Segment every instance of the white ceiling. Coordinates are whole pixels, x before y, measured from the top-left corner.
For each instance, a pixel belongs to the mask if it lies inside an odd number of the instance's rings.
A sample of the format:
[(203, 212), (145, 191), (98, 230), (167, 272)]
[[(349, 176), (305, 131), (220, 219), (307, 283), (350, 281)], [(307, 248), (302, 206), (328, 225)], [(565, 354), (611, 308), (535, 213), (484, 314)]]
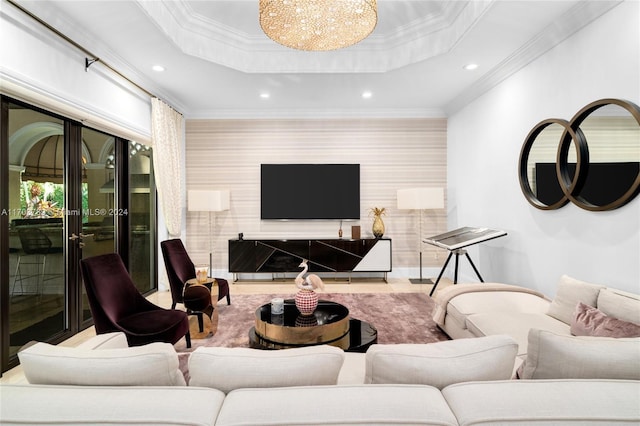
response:
[[(169, 0), (139, 1), (69, 0), (29, 1), (13, 0), (45, 21), (137, 84), (169, 103), (189, 118), (301, 116), (441, 116), (455, 111), (616, 5), (620, 1), (570, 0), (554, 1), (476, 0), (466, 1), (378, 0), (378, 24), (371, 36), (357, 45), (330, 52), (307, 52), (286, 48), (272, 41), (262, 33), (259, 23), (258, 0)], [(469, 63), (478, 63), (478, 68), (471, 72), (462, 68)], [(150, 68), (158, 63), (166, 70), (158, 74)], [(364, 91), (372, 91), (371, 99), (361, 98)], [(260, 93), (269, 93), (269, 99), (260, 98)]]

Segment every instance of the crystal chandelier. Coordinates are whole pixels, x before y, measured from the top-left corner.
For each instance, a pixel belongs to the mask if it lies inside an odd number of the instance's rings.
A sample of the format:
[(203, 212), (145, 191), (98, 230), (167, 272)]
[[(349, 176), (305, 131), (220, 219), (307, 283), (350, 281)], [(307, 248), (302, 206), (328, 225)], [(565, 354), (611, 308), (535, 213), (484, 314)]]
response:
[(310, 51), (325, 51), (338, 49), (356, 44), (370, 35), (377, 23), (377, 13), (376, 0), (260, 0), (260, 25), (267, 36), (278, 43), (291, 48)]

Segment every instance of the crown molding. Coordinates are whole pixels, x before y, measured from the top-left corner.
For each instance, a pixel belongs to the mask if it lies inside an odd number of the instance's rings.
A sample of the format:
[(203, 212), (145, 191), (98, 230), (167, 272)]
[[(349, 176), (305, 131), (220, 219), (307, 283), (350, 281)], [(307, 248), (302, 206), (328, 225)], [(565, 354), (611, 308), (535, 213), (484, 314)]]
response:
[(15, 73), (9, 73), (5, 70), (0, 69), (0, 93), (47, 110), (59, 115), (76, 120), (88, 126), (134, 140), (145, 143), (150, 142), (150, 136), (147, 129), (134, 123), (126, 122), (110, 113), (96, 108), (92, 105), (77, 98), (73, 98), (66, 94), (59, 93), (52, 87), (46, 88), (41, 81), (36, 81), (26, 76)]
[(495, 1), (485, 0), (443, 2), (439, 11), (417, 18), (408, 24), (395, 28), (393, 33), (385, 34), (375, 33), (356, 45), (343, 49), (323, 53), (301, 51), (285, 47), (275, 43), (263, 34), (252, 35), (198, 14), (184, 0), (136, 1), (137, 4), (148, 17), (183, 53), (247, 73), (339, 73), (386, 72), (425, 60), (450, 51)]
[(198, 110), (196, 113), (184, 115), (186, 119), (270, 119), (305, 118), (324, 119), (347, 118), (446, 118), (445, 112), (440, 109), (410, 109), (406, 108), (390, 109), (333, 109), (329, 110), (323, 109), (300, 109), (282, 110), (248, 109)]
[(625, 0), (614, 0), (610, 1), (582, 1), (570, 9), (558, 20), (562, 25), (555, 23), (549, 25), (523, 46), (480, 78), (471, 86), (457, 96), (445, 106), (444, 110), (449, 116), (463, 108), (529, 64), (596, 19), (624, 1)]

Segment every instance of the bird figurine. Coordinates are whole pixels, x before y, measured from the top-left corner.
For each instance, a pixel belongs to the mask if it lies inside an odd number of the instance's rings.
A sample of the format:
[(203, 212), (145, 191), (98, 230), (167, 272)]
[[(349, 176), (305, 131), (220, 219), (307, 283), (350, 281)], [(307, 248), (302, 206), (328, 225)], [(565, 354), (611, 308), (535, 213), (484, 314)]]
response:
[(298, 275), (295, 279), (295, 283), (298, 288), (302, 290), (314, 290), (318, 289), (323, 290), (324, 288), (324, 284), (322, 280), (318, 275), (314, 274), (310, 274), (304, 277), (308, 270), (307, 260), (303, 260), (299, 266), (303, 268), (303, 269)]

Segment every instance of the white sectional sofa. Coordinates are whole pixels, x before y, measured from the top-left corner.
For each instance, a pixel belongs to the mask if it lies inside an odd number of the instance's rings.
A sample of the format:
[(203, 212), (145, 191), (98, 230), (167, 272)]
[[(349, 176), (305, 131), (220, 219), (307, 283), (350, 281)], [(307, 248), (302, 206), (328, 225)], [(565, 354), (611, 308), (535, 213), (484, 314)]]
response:
[(510, 381), (468, 382), (449, 386), (441, 391), (434, 387), (418, 385), (352, 385), (238, 389), (227, 395), (214, 389), (191, 387), (108, 387), (20, 385), (1, 386), (3, 407), (0, 414), (3, 425), (78, 425), (206, 425), (243, 426), (322, 425), (556, 425), (562, 424), (585, 425), (639, 424), (640, 417), (638, 413), (637, 382), (597, 380), (563, 380), (559, 381)]
[[(600, 324), (600, 328), (590, 334), (599, 337), (617, 336), (614, 329), (619, 329), (624, 322), (631, 323), (636, 335), (640, 329), (640, 296), (599, 285), (584, 282), (565, 275), (560, 278), (555, 298), (551, 300), (543, 295), (530, 289), (517, 286), (498, 283), (483, 283), (461, 284), (444, 288), (437, 293), (434, 300), (436, 304), (433, 317), (439, 327), (453, 339), (498, 335), (509, 335), (519, 344), (517, 365), (527, 358), (529, 341), (537, 336), (530, 336), (530, 330), (543, 330), (561, 336), (573, 336), (572, 329), (583, 330), (579, 335), (588, 335), (584, 331), (585, 326), (591, 327), (605, 316), (609, 317), (607, 324)], [(592, 307), (592, 312), (582, 312), (581, 321), (576, 319), (578, 303)], [(610, 326), (615, 318), (619, 321)]]
[[(264, 351), (240, 348), (199, 348), (188, 357), (190, 382), (186, 386), (178, 368), (178, 356), (169, 344), (156, 344), (127, 349), (125, 336), (116, 333), (97, 337), (77, 348), (66, 348), (39, 343), (22, 350), (19, 357), (28, 383), (0, 386), (0, 425), (102, 424), (209, 425), (439, 425), (585, 424), (602, 425), (640, 423), (640, 381), (602, 377), (597, 379), (568, 378), (544, 380), (510, 380), (519, 346), (510, 336), (500, 335), (419, 345), (373, 345), (366, 354), (345, 353), (335, 347), (323, 346), (275, 351)], [(627, 363), (637, 370), (640, 354), (625, 347)]]

